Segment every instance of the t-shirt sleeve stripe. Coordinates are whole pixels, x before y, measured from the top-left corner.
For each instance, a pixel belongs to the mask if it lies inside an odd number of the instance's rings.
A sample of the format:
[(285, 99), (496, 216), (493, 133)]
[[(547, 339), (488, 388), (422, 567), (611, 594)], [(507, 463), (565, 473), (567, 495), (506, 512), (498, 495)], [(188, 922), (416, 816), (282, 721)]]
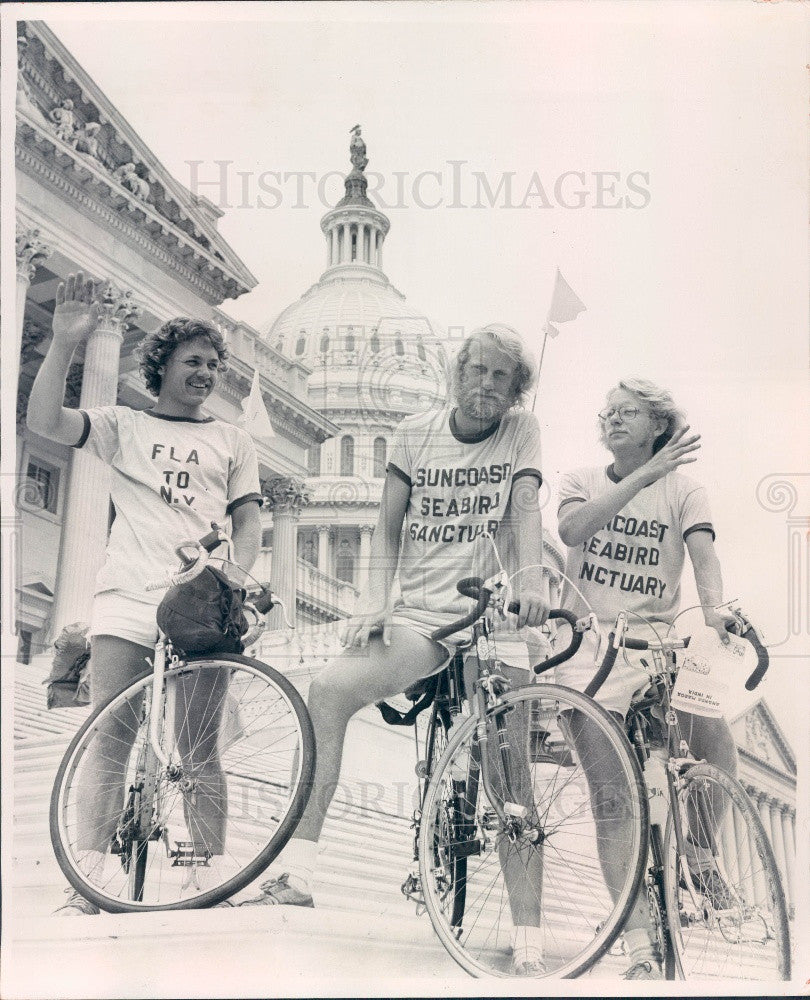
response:
[(389, 462), (387, 466), (387, 471), (393, 473), (403, 481), (407, 486), (412, 487), (412, 481), (409, 475), (392, 462)]
[(515, 480), (523, 476), (531, 476), (536, 477), (538, 481), (538, 485), (542, 485), (543, 480), (541, 472), (539, 470), (532, 468), (523, 468), (514, 473), (513, 480)]
[(263, 501), (262, 495), (258, 493), (249, 493), (230, 502), (226, 508), (226, 514), (229, 515), (240, 506), (246, 503), (254, 501), (261, 505)]
[(89, 416), (84, 410), (78, 410), (83, 420), (83, 429), (80, 438), (72, 447), (77, 448), (82, 448), (88, 439), (91, 427), (91, 424)]
[(707, 522), (703, 523), (698, 523), (691, 526), (684, 531), (683, 535), (684, 541), (692, 532), (699, 531), (706, 531), (710, 533), (713, 540), (716, 540), (716, 535), (712, 524)]
[(558, 512), (567, 504), (571, 502), (575, 502), (582, 503), (586, 502), (586, 498), (579, 496), (571, 496), (565, 498), (561, 500), (558, 506)]

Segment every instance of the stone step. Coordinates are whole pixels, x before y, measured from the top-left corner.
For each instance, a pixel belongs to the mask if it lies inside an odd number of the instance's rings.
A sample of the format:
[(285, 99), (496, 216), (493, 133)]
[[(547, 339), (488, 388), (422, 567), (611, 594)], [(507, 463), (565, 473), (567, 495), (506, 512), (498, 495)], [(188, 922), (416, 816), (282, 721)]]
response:
[(428, 921), (380, 906), (365, 908), (357, 897), (351, 910), (329, 906), (325, 901), (312, 911), (291, 906), (68, 918), (16, 919), (11, 922), (7, 939), (13, 961), (5, 963), (4, 996), (57, 996), (65, 998), (143, 997), (232, 996), (334, 995), (336, 987), (347, 996), (374, 995), (378, 990), (415, 989), (423, 995), (437, 995), (438, 988), (454, 984), (453, 993), (470, 988), (471, 981), (439, 944)]

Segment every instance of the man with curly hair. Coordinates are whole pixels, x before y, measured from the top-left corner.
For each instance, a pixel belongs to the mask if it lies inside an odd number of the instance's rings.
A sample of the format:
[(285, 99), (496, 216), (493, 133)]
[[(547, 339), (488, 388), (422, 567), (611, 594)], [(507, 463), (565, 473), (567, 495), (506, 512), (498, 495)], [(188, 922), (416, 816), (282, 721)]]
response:
[[(272, 878), (261, 885), (261, 894), (241, 905), (313, 905), (311, 889), (320, 834), (338, 780), (347, 725), (354, 714), (367, 705), (397, 694), (442, 668), (463, 632), (442, 643), (430, 639), (432, 631), (469, 613), (470, 601), (457, 593), (457, 581), (472, 575), (486, 577), (497, 569), (490, 538), (511, 540), (498, 548), (513, 576), (520, 607), (517, 630), (541, 625), (549, 614), (542, 577), (542, 525), (538, 494), (541, 478), (540, 433), (536, 417), (520, 408), (535, 379), (534, 365), (518, 333), (502, 324), (492, 324), (471, 333), (458, 352), (452, 379), (452, 399), (445, 407), (408, 417), (397, 427), (371, 547), (368, 584), (357, 605), (365, 611), (347, 623), (341, 640), (345, 650), (312, 681), (308, 702), (319, 752), (310, 800), (293, 838), (271, 868)], [(531, 862), (515, 853), (505, 860), (503, 869), (513, 915), (513, 972), (518, 975), (538, 975), (542, 970), (538, 895), (530, 886)], [(529, 682), (526, 632), (498, 637), (498, 655), (512, 666), (503, 668), (517, 684)], [(397, 573), (400, 596), (393, 591)]]
[[(205, 415), (204, 405), (215, 389), (229, 354), (222, 337), (210, 323), (184, 318), (172, 319), (144, 339), (139, 352), (147, 389), (158, 400), (152, 409), (136, 410), (126, 406), (102, 406), (85, 411), (63, 407), (65, 379), (75, 348), (93, 332), (100, 317), (92, 283), (79, 273), (58, 286), (53, 322), (53, 339), (30, 393), (27, 420), (29, 429), (61, 444), (83, 449), (111, 467), (111, 497), (115, 512), (104, 564), (98, 576), (91, 620), (91, 693), (94, 706), (100, 705), (143, 670), (144, 660), (151, 661), (157, 636), (156, 611), (162, 592), (146, 592), (147, 583), (164, 577), (176, 562), (176, 546), (209, 533), (212, 520), (221, 524), (230, 517), (235, 561), (246, 571), (254, 564), (260, 545), (258, 462), (251, 438), (243, 429)], [(79, 834), (89, 876), (100, 870), (113, 829), (98, 817), (116, 815), (115, 800), (123, 794), (124, 763), (135, 734), (123, 724), (106, 734), (105, 785), (83, 790), (82, 801), (92, 803)], [(225, 793), (218, 760), (206, 761), (207, 774), (196, 804), (198, 828), (207, 830), (207, 850), (221, 854), (224, 828), (221, 800)], [(59, 914), (98, 913), (92, 904), (73, 892)], [(121, 783), (108, 780), (111, 767), (120, 770)], [(92, 766), (83, 773), (93, 776)]]

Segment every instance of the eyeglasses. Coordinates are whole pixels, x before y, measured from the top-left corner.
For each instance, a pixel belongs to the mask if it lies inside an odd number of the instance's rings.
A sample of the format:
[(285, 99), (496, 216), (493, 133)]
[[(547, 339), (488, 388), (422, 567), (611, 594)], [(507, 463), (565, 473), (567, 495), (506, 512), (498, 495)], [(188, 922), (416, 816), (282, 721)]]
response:
[(624, 421), (630, 421), (635, 419), (642, 412), (639, 407), (626, 406), (616, 408), (612, 408), (601, 411), (598, 415), (599, 419), (603, 422), (607, 422), (617, 414)]

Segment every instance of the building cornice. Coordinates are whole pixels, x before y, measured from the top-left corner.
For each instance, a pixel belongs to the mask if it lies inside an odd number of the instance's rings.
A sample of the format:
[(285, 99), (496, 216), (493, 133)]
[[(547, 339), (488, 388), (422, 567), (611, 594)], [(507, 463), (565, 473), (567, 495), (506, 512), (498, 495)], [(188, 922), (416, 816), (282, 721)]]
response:
[(227, 275), (220, 262), (195, 244), (149, 206), (129, 193), (111, 177), (22, 112), (18, 112), (17, 125), (16, 160), (19, 168), (67, 202), (70, 206), (128, 243), (137, 252), (163, 269), (167, 269), (196, 294), (213, 305), (242, 293), (233, 277)]
[[(758, 769), (778, 778), (790, 786), (795, 789), (797, 782), (796, 775), (780, 769), (771, 764), (744, 747), (737, 745), (738, 754), (745, 760), (751, 763)], [(741, 780), (745, 781), (745, 775)]]
[[(218, 297), (236, 297), (256, 286), (257, 281), (215, 228), (214, 217), (220, 213), (206, 212), (190, 192), (170, 175), (157, 158), (71, 54), (44, 23), (21, 21), (20, 26), (26, 39), (38, 43), (35, 54), (30, 44), (22, 62), (22, 71), (42, 98), (57, 106), (60, 101), (71, 100), (76, 107), (76, 118), (81, 125), (96, 123), (103, 128), (98, 134), (98, 149), (92, 154), (80, 153), (57, 136), (46, 120), (45, 113), (35, 106), (30, 115), (18, 106), (18, 119), (40, 128), (53, 142), (60, 153), (66, 151), (82, 168), (96, 167), (104, 178), (110, 181), (119, 200), (122, 194), (128, 202), (135, 201), (126, 209), (133, 213), (140, 209), (152, 225), (156, 218), (182, 246), (200, 256), (212, 270), (221, 272), (226, 293)], [(113, 172), (129, 161), (139, 167), (150, 187), (149, 202), (137, 196), (113, 178)], [(37, 111), (42, 117), (41, 125), (33, 116)], [(52, 63), (59, 67), (59, 71), (46, 67)]]

